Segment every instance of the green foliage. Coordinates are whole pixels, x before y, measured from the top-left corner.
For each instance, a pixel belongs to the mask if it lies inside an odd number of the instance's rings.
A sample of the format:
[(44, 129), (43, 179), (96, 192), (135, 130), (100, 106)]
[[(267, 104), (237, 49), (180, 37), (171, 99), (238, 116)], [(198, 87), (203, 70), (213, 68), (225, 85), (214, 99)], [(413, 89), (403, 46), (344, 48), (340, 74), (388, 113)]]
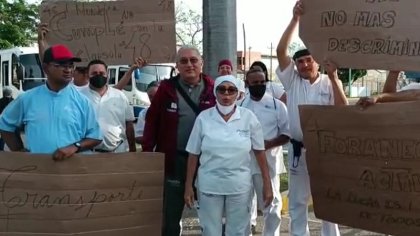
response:
[[(350, 70), (350, 69), (346, 68), (339, 68), (337, 72), (339, 78), (342, 82), (344, 86), (347, 86), (349, 82)], [(363, 69), (351, 69), (351, 77), (352, 78), (351, 83), (354, 83), (357, 79), (367, 75), (367, 71)], [(322, 74), (326, 74), (326, 70), (325, 72), (320, 66), (320, 70), (322, 70)]]
[[(342, 81), (343, 85), (348, 85), (349, 81), (350, 74), (350, 70), (346, 68), (342, 68), (338, 70), (338, 75), (340, 80)], [(351, 69), (351, 77), (352, 83), (356, 81), (357, 79), (367, 75), (367, 71), (363, 69)]]
[(38, 21), (39, 23), (38, 6), (35, 4), (30, 4), (23, 0), (13, 0), (15, 1), (0, 0), (0, 49), (10, 48), (16, 46), (27, 46), (34, 42), (36, 38), (37, 26)]
[(176, 29), (176, 39), (178, 45), (191, 45), (197, 47), (202, 52), (202, 34), (203, 30), (202, 21), (202, 17), (201, 13), (198, 13), (191, 9), (189, 9), (182, 1), (175, 7)]

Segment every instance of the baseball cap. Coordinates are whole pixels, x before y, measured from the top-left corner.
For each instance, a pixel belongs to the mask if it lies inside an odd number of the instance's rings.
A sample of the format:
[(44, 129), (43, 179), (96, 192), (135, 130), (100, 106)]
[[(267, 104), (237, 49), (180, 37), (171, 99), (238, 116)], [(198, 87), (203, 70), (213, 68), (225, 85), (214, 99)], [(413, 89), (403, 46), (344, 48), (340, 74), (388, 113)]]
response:
[(60, 44), (58, 44), (52, 46), (45, 50), (44, 55), (43, 61), (44, 63), (57, 62), (65, 62), (69, 61), (74, 62), (81, 62), (81, 58), (74, 57), (73, 53), (64, 45)]

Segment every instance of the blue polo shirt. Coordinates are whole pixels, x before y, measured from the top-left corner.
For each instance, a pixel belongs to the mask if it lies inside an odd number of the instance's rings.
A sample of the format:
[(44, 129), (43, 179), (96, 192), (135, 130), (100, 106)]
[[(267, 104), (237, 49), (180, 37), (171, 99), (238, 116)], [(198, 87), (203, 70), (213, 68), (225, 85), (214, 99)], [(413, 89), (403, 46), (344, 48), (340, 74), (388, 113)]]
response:
[(50, 154), (58, 149), (72, 144), (86, 138), (102, 140), (102, 136), (93, 107), (85, 96), (79, 93), (74, 86), (67, 86), (58, 92), (51, 91), (46, 84), (41, 86), (34, 88), (20, 95), (11, 103), (6, 108), (0, 117), (0, 130), (13, 132), (24, 124), (26, 148), (32, 153), (41, 153)]

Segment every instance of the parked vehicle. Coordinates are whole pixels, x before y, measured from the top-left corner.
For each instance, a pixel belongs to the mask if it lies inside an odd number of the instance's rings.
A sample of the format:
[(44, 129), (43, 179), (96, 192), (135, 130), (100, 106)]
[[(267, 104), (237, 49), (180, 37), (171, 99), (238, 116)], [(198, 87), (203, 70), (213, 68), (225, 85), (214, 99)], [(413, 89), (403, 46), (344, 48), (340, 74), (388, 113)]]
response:
[[(146, 92), (146, 89), (149, 83), (153, 81), (158, 81), (169, 78), (175, 74), (175, 68), (173, 64), (149, 64), (144, 67), (133, 72), (132, 77), (131, 83), (127, 84), (122, 90), (129, 100), (131, 105), (133, 106), (135, 116), (137, 117), (139, 112), (146, 107), (150, 106), (150, 102)], [(116, 85), (118, 82), (129, 69), (129, 67), (125, 65), (109, 65), (108, 68), (109, 81), (109, 85)]]

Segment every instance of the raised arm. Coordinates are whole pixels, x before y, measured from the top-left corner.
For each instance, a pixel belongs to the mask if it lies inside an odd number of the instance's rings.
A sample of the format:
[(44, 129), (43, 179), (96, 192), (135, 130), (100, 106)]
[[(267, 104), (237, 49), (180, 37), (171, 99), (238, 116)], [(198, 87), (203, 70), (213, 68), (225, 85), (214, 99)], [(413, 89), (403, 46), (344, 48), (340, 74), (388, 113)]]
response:
[(45, 23), (41, 23), (38, 27), (38, 42), (39, 56), (42, 63), (43, 60), (45, 51), (49, 46), (46, 40), (46, 35), (47, 35), (49, 31), (48, 26), (49, 25)]
[(142, 68), (146, 63), (146, 62), (143, 58), (139, 57), (137, 58), (136, 58), (134, 62), (127, 72), (125, 73), (121, 79), (114, 87), (115, 88), (121, 90), (128, 84), (131, 82), (132, 77), (132, 73), (133, 73), (135, 69)]
[(301, 1), (297, 1), (294, 7), (293, 12), (293, 16), (289, 24), (281, 37), (276, 50), (277, 54), (277, 58), (279, 63), (280, 70), (284, 71), (287, 67), (291, 62), (291, 58), (287, 54), (289, 44), (291, 43), (292, 37), (299, 23), (300, 17), (303, 13), (303, 9)]
[(329, 60), (325, 60), (324, 62), (324, 66), (332, 85), (333, 94), (334, 98), (334, 105), (348, 105), (348, 101), (345, 95), (345, 94), (342, 83), (338, 76), (337, 69), (337, 65), (333, 62)]
[(394, 93), (396, 92), (396, 88), (400, 71), (389, 71), (388, 75), (386, 79), (384, 87), (382, 92), (385, 93)]

